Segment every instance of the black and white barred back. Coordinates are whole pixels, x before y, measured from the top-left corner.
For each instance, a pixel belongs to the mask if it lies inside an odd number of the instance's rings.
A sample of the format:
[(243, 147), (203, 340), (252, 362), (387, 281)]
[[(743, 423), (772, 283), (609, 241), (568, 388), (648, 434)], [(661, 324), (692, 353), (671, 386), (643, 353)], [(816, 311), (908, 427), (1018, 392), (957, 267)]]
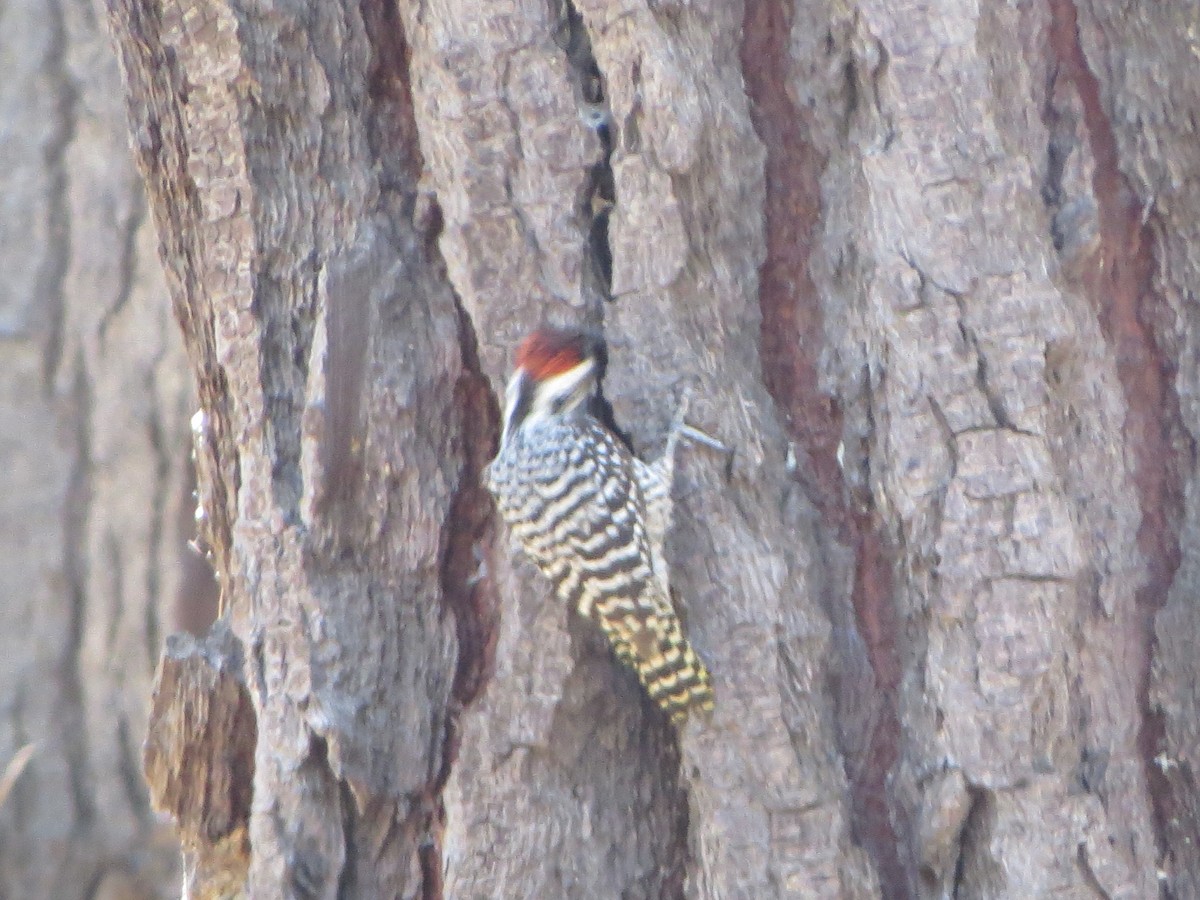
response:
[(620, 660), (634, 669), (651, 698), (679, 724), (691, 708), (711, 709), (713, 697), (709, 673), (685, 638), (669, 596), (661, 546), (664, 535), (647, 533), (647, 524), (664, 528), (669, 517), (672, 440), (663, 461), (650, 467), (635, 459), (623, 443), (582, 408), (569, 415), (547, 417), (514, 430), (489, 468), (489, 485), (502, 515), (521, 547), (553, 585), (558, 597), (601, 626)]

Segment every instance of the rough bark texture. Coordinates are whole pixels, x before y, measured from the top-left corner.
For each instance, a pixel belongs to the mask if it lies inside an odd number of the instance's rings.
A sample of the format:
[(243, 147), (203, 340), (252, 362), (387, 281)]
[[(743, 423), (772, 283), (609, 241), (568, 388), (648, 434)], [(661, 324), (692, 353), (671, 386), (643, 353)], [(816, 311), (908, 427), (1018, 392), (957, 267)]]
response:
[(420, 162), (414, 137), (403, 32), (384, 4), (173, 4), (111, 3), (129, 94), (135, 152), (146, 175), (176, 309), (197, 377), (204, 417), (196, 429), (204, 540), (222, 585), (223, 608), (241, 644), (258, 730), (249, 821), (248, 887), (254, 896), (417, 896), (426, 877), (422, 848), (435, 846), (440, 782), (455, 712), (456, 603), (469, 615), (470, 594), (459, 546), (473, 541), (479, 459), (488, 452), (487, 409), (476, 410), (471, 338), (433, 248), (429, 220), (418, 215)]
[(248, 826), (257, 732), (252, 702), (243, 680), (244, 665), (239, 644), (224, 621), (217, 622), (202, 644), (186, 633), (169, 638), (156, 679), (144, 757), (146, 779), (155, 802), (171, 813), (177, 825), (183, 850), (185, 895), (201, 884), (207, 897), (238, 896), (245, 883), (249, 859)]
[[(34, 893), (92, 873), (150, 829), (149, 800), (178, 820), (191, 895), (467, 897), (1200, 897), (1198, 498), (1194, 438), (1200, 428), (1200, 150), (1197, 10), (1186, 0), (600, 2), (596, 0), (108, 0), (140, 167), (203, 415), (194, 420), (200, 538), (220, 581), (227, 631), (171, 645), (158, 682), (147, 762), (151, 794), (132, 775), (161, 603), (184, 484), (180, 371), (145, 271), (148, 228), (113, 131), (110, 154), (85, 154), (86, 116), (113, 105), (83, 7), (64, 6), (2, 100), (25, 125), (10, 142), (10, 199), (34, 227), (5, 230), (4, 354), (5, 540), (36, 534), (4, 572), (16, 689), (0, 731), (9, 753), (51, 735), (0, 813), (0, 872), (11, 878), (33, 847), (68, 846)], [(478, 475), (496, 444), (496, 406), (515, 341), (542, 320), (601, 326), (611, 346), (606, 396), (639, 450), (656, 452), (681, 391), (692, 388), (692, 423), (734, 446), (733, 463), (699, 448), (684, 452), (669, 552), (673, 587), (718, 688), (717, 712), (675, 734), (588, 626), (561, 607), (496, 526)], [(118, 171), (106, 208), (70, 187)]]

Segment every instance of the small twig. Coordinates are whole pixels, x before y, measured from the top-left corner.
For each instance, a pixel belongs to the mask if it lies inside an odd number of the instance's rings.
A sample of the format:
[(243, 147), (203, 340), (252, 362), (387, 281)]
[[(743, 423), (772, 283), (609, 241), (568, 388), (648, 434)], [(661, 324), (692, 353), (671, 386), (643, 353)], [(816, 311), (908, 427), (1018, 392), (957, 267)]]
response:
[(8, 796), (31, 759), (36, 749), (36, 743), (31, 742), (20, 748), (9, 762), (0, 778), (0, 808), (4, 804)]

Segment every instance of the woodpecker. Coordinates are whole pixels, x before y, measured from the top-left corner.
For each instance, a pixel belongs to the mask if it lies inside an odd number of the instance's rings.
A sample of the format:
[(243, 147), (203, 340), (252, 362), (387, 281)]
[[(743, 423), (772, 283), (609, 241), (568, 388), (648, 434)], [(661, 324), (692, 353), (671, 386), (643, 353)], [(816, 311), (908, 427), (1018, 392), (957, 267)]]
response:
[(683, 424), (683, 403), (670, 433), (663, 458), (646, 465), (597, 417), (600, 401), (598, 387), (605, 361), (603, 341), (581, 330), (544, 327), (531, 333), (517, 349), (515, 370), (508, 384), (500, 450), (488, 469), (488, 486), (514, 538), (553, 586), (558, 598), (603, 629), (618, 659), (634, 670), (650, 697), (680, 726), (691, 709), (710, 710), (714, 705), (710, 674), (685, 638), (671, 601), (663, 549), (671, 515), (671, 486), (677, 442), (680, 435), (704, 436)]

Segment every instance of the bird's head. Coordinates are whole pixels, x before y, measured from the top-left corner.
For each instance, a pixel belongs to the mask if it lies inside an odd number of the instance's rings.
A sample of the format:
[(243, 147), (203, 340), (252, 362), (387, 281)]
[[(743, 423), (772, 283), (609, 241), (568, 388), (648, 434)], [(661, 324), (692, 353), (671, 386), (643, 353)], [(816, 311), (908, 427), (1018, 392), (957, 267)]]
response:
[(594, 397), (604, 364), (604, 349), (602, 340), (597, 336), (578, 329), (542, 327), (528, 335), (517, 349), (514, 370), (506, 390), (506, 403), (502, 443), (506, 443), (517, 430), (548, 419), (569, 417), (586, 411), (589, 401)]

